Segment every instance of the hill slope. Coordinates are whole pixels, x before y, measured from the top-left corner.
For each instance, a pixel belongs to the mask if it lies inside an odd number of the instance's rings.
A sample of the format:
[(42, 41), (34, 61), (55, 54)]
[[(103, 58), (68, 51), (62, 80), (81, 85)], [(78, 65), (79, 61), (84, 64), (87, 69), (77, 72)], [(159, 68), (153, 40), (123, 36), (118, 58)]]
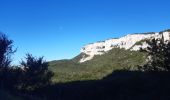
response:
[(154, 38), (160, 38), (164, 35), (164, 40), (170, 40), (170, 30), (166, 30), (164, 31), (158, 32), (140, 33), (134, 34), (130, 34), (120, 38), (116, 38), (110, 39), (103, 41), (98, 42), (89, 44), (85, 46), (81, 49), (81, 54), (72, 59), (68, 60), (64, 60), (54, 61), (49, 62), (50, 68), (55, 74), (55, 76), (52, 81), (59, 82), (77, 81), (82, 80), (96, 80), (101, 79), (109, 74), (115, 70), (132, 68), (134, 70), (135, 70), (137, 65), (143, 64), (146, 58), (146, 54), (142, 53), (138, 51), (140, 48), (145, 48), (148, 46), (145, 41)]
[(50, 68), (55, 74), (54, 78), (53, 79), (54, 82), (67, 82), (72, 81), (89, 80), (96, 80), (101, 79), (109, 74), (113, 72), (113, 70), (123, 69), (127, 69), (129, 67), (133, 67), (131, 68), (136, 69), (136, 66), (142, 64), (144, 61), (146, 57), (147, 56), (143, 53), (136, 51), (125, 50), (125, 49), (114, 48), (108, 52), (102, 55), (97, 55), (91, 60), (81, 63), (78, 62), (82, 55), (83, 57), (84, 55), (85, 54), (81, 54), (74, 58), (70, 60), (62, 60), (49, 62)]

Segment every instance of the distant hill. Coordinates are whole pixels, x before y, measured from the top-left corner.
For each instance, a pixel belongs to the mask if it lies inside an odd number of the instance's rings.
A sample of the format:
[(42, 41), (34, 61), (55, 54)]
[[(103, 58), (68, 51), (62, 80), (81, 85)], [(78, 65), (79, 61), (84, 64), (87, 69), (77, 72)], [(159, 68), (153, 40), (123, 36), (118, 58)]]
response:
[(113, 72), (113, 70), (124, 69), (128, 69), (130, 66), (134, 71), (136, 68), (136, 66), (142, 64), (145, 60), (146, 56), (147, 55), (138, 51), (132, 51), (123, 49), (115, 48), (111, 50), (103, 55), (97, 55), (91, 60), (81, 63), (79, 61), (83, 55), (84, 56), (86, 55), (82, 53), (74, 58), (69, 60), (65, 60), (53, 61), (49, 62), (50, 68), (55, 74), (53, 81), (58, 82), (65, 82), (83, 80), (94, 80), (101, 79), (109, 74)]
[(146, 54), (138, 51), (141, 48), (145, 48), (149, 45), (146, 44), (146, 40), (154, 38), (161, 38), (163, 33), (165, 40), (170, 40), (170, 31), (169, 29), (164, 31), (158, 32), (154, 32), (140, 33), (130, 34), (120, 38), (114, 38), (103, 41), (90, 44), (87, 45), (81, 48), (81, 53), (77, 56), (72, 59), (67, 60), (63, 60), (53, 61), (49, 62), (50, 68), (55, 74), (55, 76), (52, 81), (59, 82), (66, 82), (84, 80), (96, 80), (101, 79), (111, 73), (115, 70), (123, 69), (127, 69), (136, 70), (137, 66), (144, 63), (146, 59)]

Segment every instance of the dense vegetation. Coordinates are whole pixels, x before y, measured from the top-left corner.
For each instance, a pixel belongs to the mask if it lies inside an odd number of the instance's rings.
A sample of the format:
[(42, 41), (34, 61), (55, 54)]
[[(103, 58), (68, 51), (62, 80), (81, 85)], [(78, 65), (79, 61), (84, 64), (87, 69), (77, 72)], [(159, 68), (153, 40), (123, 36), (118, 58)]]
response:
[(133, 51), (116, 48), (114, 48), (114, 49), (108, 52), (103, 55), (99, 55), (95, 56), (92, 60), (82, 63), (79, 63), (79, 61), (81, 57), (83, 54), (81, 54), (74, 58), (70, 60), (67, 60), (53, 61), (48, 64), (50, 65), (49, 67), (55, 74), (54, 78), (53, 76), (53, 81), (56, 82), (67, 82), (71, 81), (90, 80), (96, 80), (101, 79), (111, 73), (115, 70), (126, 69), (136, 70), (138, 68), (135, 66), (140, 65), (144, 62), (146, 58), (146, 54), (137, 51)]
[(168, 41), (164, 41), (164, 39), (163, 34), (161, 39), (156, 39), (148, 40), (147, 43), (148, 44), (150, 45), (145, 49), (140, 51), (147, 52), (148, 52), (148, 57), (147, 61), (144, 65), (140, 66), (139, 67), (140, 70), (145, 71), (170, 71), (170, 42)]
[(169, 74), (170, 66), (170, 42), (168, 41), (164, 42), (163, 38), (159, 39), (148, 40), (146, 41), (150, 46), (142, 52), (126, 50), (122, 49), (116, 48), (100, 56), (96, 56), (91, 60), (83, 63), (79, 63), (80, 58), (85, 54), (81, 54), (74, 58), (70, 60), (64, 60), (48, 62), (48, 63), (41, 57), (35, 57), (30, 54), (26, 54), (25, 60), (21, 61), (20, 66), (11, 66), (11, 60), (12, 62), (11, 55), (17, 50), (13, 50), (12, 46), (13, 41), (9, 39), (3, 34), (0, 35), (0, 100), (137, 100), (170, 100), (170, 72)]
[[(6, 99), (10, 99), (9, 98), (10, 95), (7, 95), (5, 94), (9, 92), (7, 91), (17, 91), (22, 93), (23, 92), (29, 92), (34, 91), (41, 88), (45, 87), (51, 84), (51, 78), (53, 75), (53, 73), (52, 72), (48, 70), (48, 63), (42, 59), (44, 58), (42, 57), (38, 57), (40, 58), (35, 57), (30, 54), (27, 54), (25, 58), (26, 59), (20, 62), (22, 63), (18, 66), (12, 66), (11, 64), (12, 60), (11, 58), (12, 54), (14, 54), (16, 50), (13, 50), (13, 41), (9, 39), (8, 38), (5, 34), (1, 33), (0, 34), (0, 98)], [(6, 91), (8, 92), (3, 92)], [(5, 95), (7, 96), (4, 96)]]

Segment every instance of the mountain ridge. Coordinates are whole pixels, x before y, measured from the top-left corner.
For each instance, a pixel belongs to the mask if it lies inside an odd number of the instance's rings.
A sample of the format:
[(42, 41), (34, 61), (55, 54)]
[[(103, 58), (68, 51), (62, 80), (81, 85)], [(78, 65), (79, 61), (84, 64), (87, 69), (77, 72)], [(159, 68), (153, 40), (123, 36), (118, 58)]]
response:
[[(86, 55), (81, 58), (79, 62), (82, 63), (87, 61), (93, 59), (94, 56), (97, 55), (102, 55), (111, 50), (114, 48), (122, 48), (127, 50), (129, 49), (133, 51), (137, 51), (141, 49), (139, 48), (146, 48), (148, 46), (145, 41), (142, 40), (145, 40), (155, 38), (160, 38), (163, 36), (161, 35), (162, 33), (165, 39), (165, 41), (168, 40), (170, 40), (170, 29), (169, 29), (167, 30), (166, 30), (158, 32), (154, 32), (138, 33), (128, 34), (119, 38), (115, 38), (107, 39), (102, 41), (91, 43), (86, 45), (81, 48), (80, 52)], [(137, 42), (141, 44), (136, 44)], [(139, 42), (142, 41), (142, 43)]]

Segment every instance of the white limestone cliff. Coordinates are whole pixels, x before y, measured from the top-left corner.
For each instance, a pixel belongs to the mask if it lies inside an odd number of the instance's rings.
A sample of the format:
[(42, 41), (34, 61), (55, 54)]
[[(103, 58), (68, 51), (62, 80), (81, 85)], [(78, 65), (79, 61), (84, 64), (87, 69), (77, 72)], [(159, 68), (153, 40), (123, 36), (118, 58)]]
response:
[[(114, 39), (110, 39), (103, 41), (90, 44), (87, 45), (81, 48), (81, 53), (83, 53), (87, 55), (88, 56), (85, 56), (80, 59), (80, 63), (90, 60), (96, 55), (101, 55), (112, 49), (116, 47), (121, 48), (123, 48), (127, 50), (128, 49), (135, 51), (139, 50), (141, 48), (146, 48), (148, 46), (145, 41), (144, 43), (143, 41), (143, 43), (139, 45), (139, 44), (137, 45), (136, 43), (143, 40), (147, 39), (156, 38), (160, 38), (163, 36), (159, 33), (146, 33), (148, 34), (144, 33), (146, 34), (130, 34), (120, 38), (115, 39), (114, 37)], [(170, 40), (170, 32), (165, 31), (164, 33), (163, 31), (163, 34), (165, 41), (168, 40)]]

